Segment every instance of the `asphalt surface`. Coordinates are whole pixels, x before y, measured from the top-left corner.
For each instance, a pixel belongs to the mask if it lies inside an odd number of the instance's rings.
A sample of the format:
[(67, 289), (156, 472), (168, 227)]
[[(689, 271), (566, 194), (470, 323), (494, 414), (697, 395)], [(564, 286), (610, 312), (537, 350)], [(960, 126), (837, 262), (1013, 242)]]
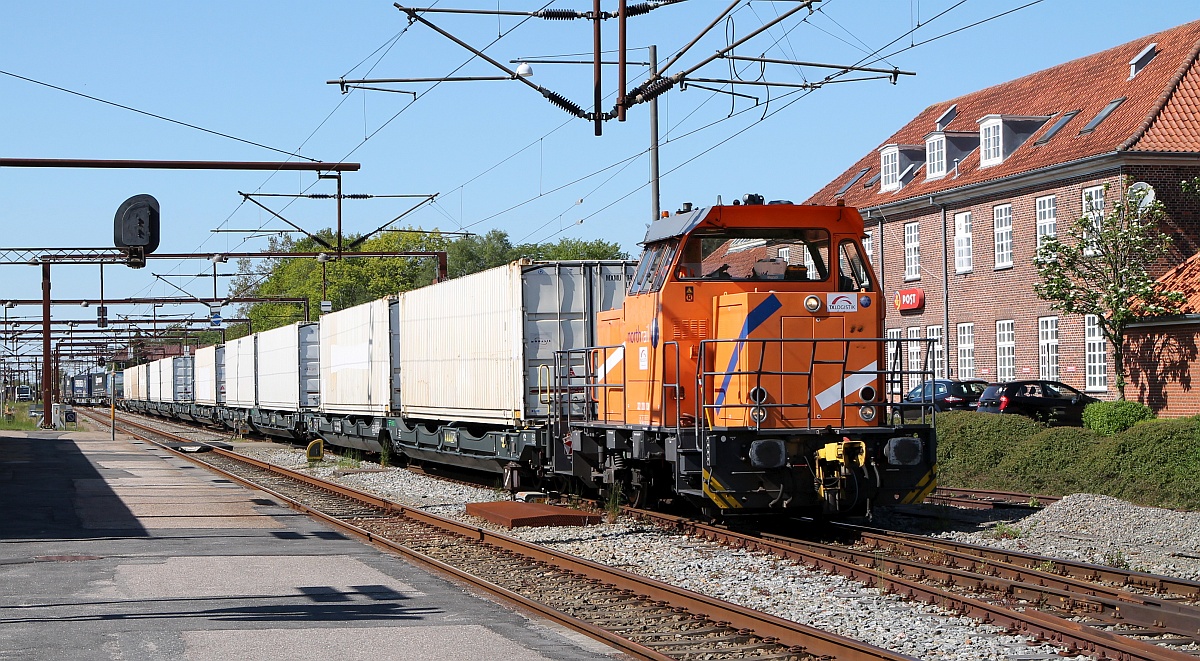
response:
[(598, 660), (618, 657), (614, 651), (585, 637), (516, 612), (291, 510), (262, 492), (250, 490), (141, 442), (94, 432), (0, 432), (0, 659), (45, 660), (243, 660), (534, 659)]

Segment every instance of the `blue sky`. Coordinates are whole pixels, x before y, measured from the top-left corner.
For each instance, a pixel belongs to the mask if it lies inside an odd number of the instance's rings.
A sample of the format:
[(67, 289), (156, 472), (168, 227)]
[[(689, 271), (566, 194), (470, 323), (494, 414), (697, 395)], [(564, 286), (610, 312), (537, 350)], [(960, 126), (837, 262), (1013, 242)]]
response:
[[(0, 70), (311, 158), (361, 162), (362, 170), (345, 176), (345, 192), (381, 195), (440, 193), (438, 202), (405, 218), (417, 227), (459, 231), (506, 230), (515, 242), (571, 238), (615, 240), (635, 255), (649, 219), (647, 105), (632, 108), (625, 123), (607, 122), (603, 137), (514, 81), (395, 85), (413, 95), (358, 91), (345, 95), (324, 81), (337, 78), (487, 76), (498, 72), (422, 24), (410, 26), (389, 0), (214, 2), (5, 3), (0, 28)], [(1176, 0), (1047, 0), (973, 27), (966, 27), (1027, 3), (1008, 0), (826, 0), (813, 15), (799, 14), (737, 49), (739, 55), (840, 64), (860, 62), (918, 72), (893, 84), (880, 80), (831, 84), (809, 93), (770, 92), (743, 84), (735, 91), (759, 97), (759, 104), (694, 87), (670, 92), (660, 106), (663, 209), (728, 201), (752, 191), (773, 199), (803, 200), (931, 104), (1200, 18), (1200, 5)], [(237, 193), (333, 192), (310, 173), (0, 169), (0, 247), (111, 247), (111, 219), (122, 199), (149, 192), (163, 204), (162, 253), (261, 250), (267, 240), (210, 229), (287, 229)], [(0, 154), (8, 157), (195, 160), (281, 160), (275, 152), (89, 100), (0, 74)], [(429, 14), (433, 22), (506, 64), (512, 59), (565, 55), (588, 59), (592, 41), (590, 23)], [(692, 0), (630, 20), (630, 60), (644, 61), (648, 44), (656, 44), (662, 59), (689, 42), (729, 4), (726, 0)], [(741, 6), (668, 71), (681, 71), (795, 6), (795, 2), (756, 0)], [(150, 275), (208, 272), (211, 263), (153, 261), (147, 269), (106, 268), (107, 296), (168, 296), (178, 292)], [(591, 109), (591, 67), (535, 64), (533, 81)], [(370, 231), (412, 203), (380, 199), (345, 202), (346, 231)], [(55, 268), (55, 297), (98, 296), (97, 266), (63, 266)], [(26, 266), (4, 266), (0, 298), (40, 298), (40, 270)], [(300, 199), (282, 213), (310, 231), (335, 224), (333, 202)], [(828, 70), (769, 65), (764, 78), (792, 83), (823, 78)], [(727, 79), (730, 65), (722, 59), (692, 75)], [(211, 293), (211, 280), (171, 279), (199, 296)], [(431, 2), (440, 7), (495, 8), (497, 1)], [(56, 307), (54, 318), (93, 318), (94, 311)], [(605, 67), (605, 110), (616, 88), (615, 67)], [(543, 2), (500, 0), (502, 9), (537, 10)], [(605, 24), (604, 49), (616, 48), (615, 20)], [(551, 7), (588, 10), (592, 2), (557, 0)], [(11, 316), (40, 317), (40, 310), (23, 306)], [(630, 67), (633, 84), (645, 78), (644, 67)], [(279, 210), (287, 199), (262, 200)]]

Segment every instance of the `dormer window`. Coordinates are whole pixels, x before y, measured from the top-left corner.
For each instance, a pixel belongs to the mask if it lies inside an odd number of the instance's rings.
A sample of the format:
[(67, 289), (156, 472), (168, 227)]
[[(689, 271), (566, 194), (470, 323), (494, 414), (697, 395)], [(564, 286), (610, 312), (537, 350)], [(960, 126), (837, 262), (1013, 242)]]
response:
[(946, 140), (945, 135), (940, 133), (932, 135), (926, 139), (926, 175), (927, 179), (937, 179), (945, 176), (946, 172)]
[(892, 191), (899, 189), (899, 149), (895, 146), (887, 146), (881, 153), (881, 191)]
[(980, 127), (981, 155), (980, 167), (987, 167), (999, 164), (1003, 161), (1003, 147), (1002, 140), (1003, 122), (999, 116), (989, 116), (981, 120)]
[(923, 164), (926, 158), (925, 145), (889, 144), (880, 148), (881, 167), (880, 192), (889, 192), (899, 190), (909, 183)]
[(988, 167), (1000, 164), (1020, 147), (1049, 120), (1051, 116), (1024, 116), (991, 114), (985, 116), (978, 121), (980, 128), (980, 167)]
[(1129, 62), (1130, 68), (1130, 72), (1129, 79), (1133, 79), (1158, 53), (1157, 47), (1157, 43), (1151, 43)]

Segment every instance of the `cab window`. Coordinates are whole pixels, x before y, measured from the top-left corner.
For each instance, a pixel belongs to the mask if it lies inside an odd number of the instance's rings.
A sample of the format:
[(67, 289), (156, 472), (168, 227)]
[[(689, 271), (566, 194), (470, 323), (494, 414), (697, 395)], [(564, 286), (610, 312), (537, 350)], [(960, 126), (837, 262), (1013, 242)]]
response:
[(857, 291), (871, 289), (871, 271), (856, 242), (846, 240), (841, 242), (839, 249), (839, 291)]
[(674, 257), (679, 241), (672, 240), (655, 244), (647, 247), (642, 256), (628, 293), (632, 295), (656, 291), (661, 288)]
[(683, 248), (677, 270), (677, 277), (682, 280), (767, 280), (824, 281), (830, 276), (830, 235), (825, 229), (783, 228), (747, 229), (724, 229), (697, 232), (690, 236)]

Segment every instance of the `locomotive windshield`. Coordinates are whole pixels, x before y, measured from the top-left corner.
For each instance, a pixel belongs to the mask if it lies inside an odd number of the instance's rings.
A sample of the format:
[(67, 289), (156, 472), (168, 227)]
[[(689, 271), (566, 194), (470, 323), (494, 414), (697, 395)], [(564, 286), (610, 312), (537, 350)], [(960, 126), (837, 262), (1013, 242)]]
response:
[(697, 233), (688, 238), (679, 261), (678, 278), (685, 279), (825, 281), (830, 275), (829, 259), (830, 235), (825, 229), (768, 228), (764, 229), (727, 229), (706, 233)]

